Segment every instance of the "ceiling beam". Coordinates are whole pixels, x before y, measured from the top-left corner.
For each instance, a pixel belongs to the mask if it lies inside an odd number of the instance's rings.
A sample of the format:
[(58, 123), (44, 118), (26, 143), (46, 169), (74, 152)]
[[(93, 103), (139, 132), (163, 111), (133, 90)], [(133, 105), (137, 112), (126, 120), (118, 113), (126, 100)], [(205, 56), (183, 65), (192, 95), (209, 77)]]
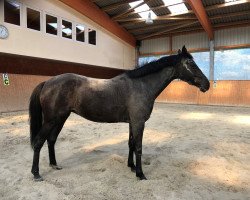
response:
[(87, 17), (91, 20), (98, 24), (111, 33), (118, 37), (132, 46), (135, 47), (136, 40), (135, 39), (133, 35), (132, 35), (128, 32), (116, 22), (110, 19), (110, 18), (106, 13), (99, 9), (99, 7), (89, 0), (59, 0), (63, 3)]
[[(187, 17), (175, 17), (167, 16), (165, 17), (158, 17), (154, 19), (154, 21), (158, 21), (162, 20), (160, 21), (167, 20), (189, 20), (198, 19), (195, 17), (189, 17), (191, 16)], [(130, 19), (128, 18), (126, 19), (120, 19), (116, 21), (120, 22), (133, 21), (145, 21), (145, 19), (137, 18)]]
[(154, 33), (141, 35), (137, 37), (137, 39), (142, 40), (148, 39), (148, 38), (159, 35), (175, 30), (186, 27), (192, 25), (200, 23), (198, 22), (200, 21), (196, 21), (192, 22), (183, 24), (167, 29), (166, 28), (162, 30), (158, 31)]
[(202, 26), (208, 35), (209, 39), (212, 40), (213, 40), (214, 36), (214, 32), (212, 26), (212, 25), (207, 15), (204, 7), (201, 0), (187, 0), (187, 2), (190, 6), (194, 12)]
[(137, 0), (124, 0), (124, 1), (112, 4), (101, 8), (103, 11), (108, 12), (106, 11), (111, 11), (121, 6), (134, 2), (139, 1)]
[(194, 20), (187, 20), (178, 22), (174, 22), (166, 24), (162, 24), (154, 25), (143, 27), (131, 29), (129, 29), (130, 32), (135, 33), (147, 31), (151, 30), (155, 30), (165, 28), (165, 29), (168, 28), (183, 24), (189, 22), (194, 22), (198, 20), (196, 19)]

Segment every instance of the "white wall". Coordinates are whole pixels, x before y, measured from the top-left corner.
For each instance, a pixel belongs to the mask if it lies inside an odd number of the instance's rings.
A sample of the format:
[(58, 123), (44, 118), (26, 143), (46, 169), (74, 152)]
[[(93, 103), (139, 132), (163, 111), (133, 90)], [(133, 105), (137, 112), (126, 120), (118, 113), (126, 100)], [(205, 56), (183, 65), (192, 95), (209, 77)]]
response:
[(41, 10), (43, 15), (45, 12), (57, 16), (61, 21), (61, 17), (66, 20), (76, 23), (80, 23), (97, 31), (97, 44), (96, 46), (85, 43), (81, 43), (57, 36), (46, 34), (44, 30), (40, 32), (25, 28), (25, 16), (22, 17), (21, 23), (21, 27), (3, 22), (3, 1), (0, 1), (1, 6), (0, 15), (0, 23), (5, 25), (8, 29), (10, 34), (8, 38), (4, 40), (0, 40), (0, 52), (44, 58), (88, 64), (114, 68), (127, 69), (132, 69), (135, 65), (135, 48), (126, 43), (86, 17), (84, 16), (57, 0), (19, 0), (19, 2), (26, 6)]

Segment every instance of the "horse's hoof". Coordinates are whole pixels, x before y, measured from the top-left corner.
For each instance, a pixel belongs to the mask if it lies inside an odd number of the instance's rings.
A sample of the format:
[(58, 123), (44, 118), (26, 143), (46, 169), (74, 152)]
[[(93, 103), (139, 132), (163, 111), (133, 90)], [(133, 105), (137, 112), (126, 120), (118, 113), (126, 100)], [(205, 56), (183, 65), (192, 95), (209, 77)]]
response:
[(36, 182), (40, 182), (44, 180), (39, 174), (38, 175), (34, 175), (34, 181)]
[(57, 165), (50, 164), (51, 167), (56, 170), (61, 170), (63, 168)]
[(132, 172), (136, 172), (136, 168), (134, 164), (128, 164), (128, 167), (130, 167)]
[(141, 180), (147, 180), (147, 179), (144, 174), (137, 174), (136, 176)]

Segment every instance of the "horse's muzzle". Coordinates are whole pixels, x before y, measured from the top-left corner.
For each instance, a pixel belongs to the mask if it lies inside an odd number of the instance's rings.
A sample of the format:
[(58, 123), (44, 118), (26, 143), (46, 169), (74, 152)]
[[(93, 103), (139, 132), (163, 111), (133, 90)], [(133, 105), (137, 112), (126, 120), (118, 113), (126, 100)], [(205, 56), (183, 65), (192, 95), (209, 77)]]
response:
[(202, 83), (200, 87), (200, 91), (203, 92), (205, 92), (209, 90), (210, 86), (210, 82), (208, 81), (206, 81)]

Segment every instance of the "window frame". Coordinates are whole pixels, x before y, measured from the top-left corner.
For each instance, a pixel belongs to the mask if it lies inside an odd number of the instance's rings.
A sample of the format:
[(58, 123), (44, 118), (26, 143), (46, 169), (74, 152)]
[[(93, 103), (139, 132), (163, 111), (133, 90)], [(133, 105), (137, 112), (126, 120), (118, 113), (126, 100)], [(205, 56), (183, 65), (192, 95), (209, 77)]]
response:
[[(88, 35), (87, 37), (88, 34), (86, 32), (88, 28), (88, 26), (84, 25), (81, 23), (75, 23), (74, 29), (75, 31), (75, 40), (77, 43), (84, 44), (88, 44)], [(84, 37), (84, 42), (80, 41), (77, 40), (77, 36), (76, 27), (78, 25), (84, 26), (85, 30), (84, 29), (84, 33), (85, 39)]]
[[(49, 12), (44, 12), (43, 18), (44, 24), (43, 22), (44, 30), (45, 35), (49, 35), (55, 37), (56, 37), (60, 36), (61, 26), (60, 20), (61, 18), (59, 16), (52, 14)], [(51, 15), (49, 16), (56, 17), (57, 19), (57, 24), (58, 26), (57, 30), (57, 34), (55, 35), (56, 34), (47, 33), (46, 24), (47, 23), (46, 20), (46, 15)]]
[[(85, 27), (88, 29), (86, 29), (87, 33), (87, 39), (86, 37), (87, 40), (87, 44), (93, 46), (97, 46), (97, 33), (96, 29), (95, 29), (90, 26)], [(96, 44), (93, 44), (89, 43), (89, 29), (91, 29), (95, 31), (96, 32), (96, 36), (95, 41)]]
[[(74, 28), (75, 23), (71, 20), (65, 19), (67, 18), (60, 17), (60, 38), (62, 38), (67, 40), (76, 41), (74, 40), (75, 36), (74, 38), (75, 35)], [(62, 31), (63, 29), (62, 25), (63, 27), (63, 21), (66, 21), (71, 23), (72, 25), (72, 38), (69, 38), (63, 37), (63, 31)]]
[[(42, 20), (43, 16), (43, 11), (32, 6), (29, 6), (25, 5), (24, 7), (25, 13), (24, 11), (25, 17), (25, 28), (27, 28), (29, 30), (37, 32), (41, 32), (42, 33), (44, 28), (43, 25), (43, 18)], [(27, 10), (28, 8), (39, 12), (40, 14), (40, 30), (32, 29), (27, 26), (28, 25), (27, 22), (28, 24), (27, 17), (28, 17), (27, 14)]]
[(24, 4), (21, 2), (17, 0), (10, 0), (10, 1), (18, 3), (20, 6), (20, 17), (19, 15), (20, 21), (20, 25), (15, 24), (11, 23), (5, 21), (5, 10), (4, 8), (5, 4), (5, 0), (3, 0), (2, 4), (3, 8), (2, 7), (3, 13), (3, 23), (5, 23), (9, 25), (12, 25), (18, 27), (23, 27), (23, 19), (22, 21), (23, 17), (23, 13), (24, 9), (23, 11)]

